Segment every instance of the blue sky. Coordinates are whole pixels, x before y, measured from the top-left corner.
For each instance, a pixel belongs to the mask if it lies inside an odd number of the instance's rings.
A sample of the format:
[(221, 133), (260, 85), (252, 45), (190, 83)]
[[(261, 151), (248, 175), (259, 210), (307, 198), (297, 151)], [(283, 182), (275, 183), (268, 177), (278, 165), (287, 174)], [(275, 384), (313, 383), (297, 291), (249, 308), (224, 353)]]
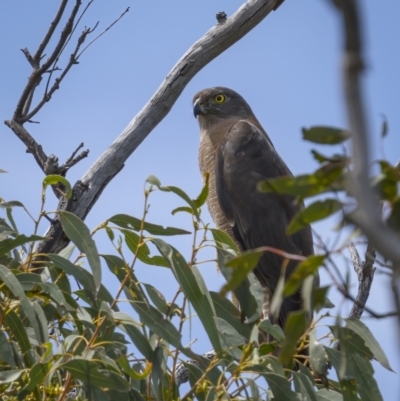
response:
[[(317, 166), (310, 156), (312, 145), (301, 140), (301, 128), (319, 124), (347, 127), (341, 80), (341, 34), (339, 20), (329, 1), (313, 0), (306, 1), (286, 0), (277, 12), (273, 12), (254, 30), (198, 73), (186, 88), (167, 117), (160, 123), (130, 158), (121, 172), (108, 186), (85, 221), (91, 229), (115, 213), (126, 213), (140, 217), (143, 206), (143, 187), (146, 177), (153, 173), (166, 185), (178, 185), (194, 198), (200, 190), (201, 182), (197, 160), (199, 129), (192, 113), (191, 100), (197, 91), (210, 86), (227, 86), (237, 91), (246, 99), (294, 174), (310, 172)], [(183, 53), (215, 23), (215, 12), (224, 11), (230, 16), (243, 2), (236, 0), (204, 0), (200, 2), (181, 0), (156, 2), (120, 0), (111, 2), (95, 1), (83, 22), (88, 27), (100, 20), (99, 32), (130, 6), (131, 10), (117, 25), (86, 51), (80, 62), (70, 73), (52, 99), (35, 118), (41, 123), (26, 126), (48, 154), (55, 153), (63, 162), (81, 141), (91, 150), (89, 156), (70, 171), (67, 177), (72, 184), (81, 177), (145, 104)], [(374, 159), (385, 157), (394, 164), (400, 157), (400, 114), (398, 110), (400, 99), (400, 62), (399, 3), (395, 0), (380, 2), (365, 0), (363, 6), (367, 68), (364, 81), (371, 146)], [(55, 12), (58, 2), (37, 1), (4, 1), (0, 6), (0, 49), (2, 56), (0, 80), (0, 112), (2, 121), (10, 118), (31, 69), (20, 50), (25, 47), (34, 52)], [(22, 201), (35, 216), (39, 213), (42, 173), (23, 145), (5, 125), (0, 125), (1, 156), (0, 167), (9, 172), (0, 176), (0, 196), (6, 199)], [(169, 211), (182, 203), (170, 194), (153, 193), (148, 221), (189, 228), (190, 220), (183, 214), (172, 216)], [(398, 335), (393, 321), (365, 318), (367, 323), (385, 350), (395, 371), (400, 371)], [(137, 273), (140, 279), (155, 286), (170, 300), (177, 289), (169, 270), (138, 264)], [(386, 278), (377, 274), (368, 306), (377, 311), (391, 310), (391, 296)], [(375, 364), (379, 385), (385, 400), (396, 399), (398, 377)], [(212, 264), (199, 265), (211, 289), (218, 290), (223, 282)], [(196, 352), (206, 352), (210, 346), (196, 330), (197, 324), (193, 318), (193, 331), (185, 334), (185, 341), (198, 338), (193, 347)], [(333, 238), (334, 220), (315, 225), (315, 229), (326, 239)], [(28, 234), (33, 228), (21, 210), (15, 212), (20, 231)], [(389, 135), (382, 144), (379, 136), (383, 112), (389, 120)], [(188, 256), (191, 238), (173, 239), (173, 244)], [(118, 285), (104, 268), (104, 278), (113, 294), (118, 290)], [(340, 298), (333, 289), (332, 297), (344, 315), (350, 311), (350, 305), (341, 305)], [(98, 246), (104, 252), (112, 252), (104, 236), (98, 235)], [(50, 190), (45, 210), (54, 210), (56, 205)], [(205, 209), (204, 220), (212, 221)], [(322, 275), (322, 282), (327, 283), (328, 279)], [(324, 153), (332, 150), (319, 148)]]

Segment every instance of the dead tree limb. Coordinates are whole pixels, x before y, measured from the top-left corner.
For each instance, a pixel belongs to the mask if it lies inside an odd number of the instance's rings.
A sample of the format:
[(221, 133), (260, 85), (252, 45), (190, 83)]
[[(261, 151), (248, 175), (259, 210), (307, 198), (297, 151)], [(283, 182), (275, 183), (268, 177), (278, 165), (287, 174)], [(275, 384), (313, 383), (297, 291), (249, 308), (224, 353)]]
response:
[[(278, 0), (249, 0), (222, 24), (218, 23), (213, 27), (186, 52), (173, 68), (154, 95), (118, 137), (73, 187), (73, 195), (68, 204), (59, 205), (59, 210), (69, 210), (84, 220), (107, 185), (123, 167), (125, 162), (147, 136), (169, 112), (183, 90), (190, 81), (202, 68), (244, 36), (265, 18), (274, 8), (278, 4)], [(57, 219), (55, 219), (45, 234), (50, 239), (39, 244), (35, 252), (40, 253), (57, 253), (68, 244), (68, 240), (62, 233), (62, 229)]]

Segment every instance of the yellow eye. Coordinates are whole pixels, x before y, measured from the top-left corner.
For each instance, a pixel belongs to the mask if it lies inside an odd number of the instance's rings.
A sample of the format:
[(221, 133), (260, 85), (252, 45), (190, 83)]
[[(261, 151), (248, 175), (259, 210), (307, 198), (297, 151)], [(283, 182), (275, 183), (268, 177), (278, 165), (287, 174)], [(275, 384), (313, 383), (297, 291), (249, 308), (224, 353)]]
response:
[(223, 94), (220, 94), (216, 95), (214, 99), (216, 103), (223, 103), (226, 99), (224, 95)]

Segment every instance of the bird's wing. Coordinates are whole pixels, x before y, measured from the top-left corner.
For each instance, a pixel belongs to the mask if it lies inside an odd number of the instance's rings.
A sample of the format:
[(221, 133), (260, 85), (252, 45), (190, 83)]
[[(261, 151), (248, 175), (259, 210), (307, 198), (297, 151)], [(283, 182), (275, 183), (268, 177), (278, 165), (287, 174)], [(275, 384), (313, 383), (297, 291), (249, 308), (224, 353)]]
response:
[[(311, 230), (307, 227), (291, 236), (286, 235), (286, 228), (289, 222), (299, 210), (301, 206), (297, 205), (292, 197), (273, 193), (262, 193), (257, 190), (257, 184), (264, 179), (291, 175), (290, 171), (278, 154), (265, 133), (253, 124), (245, 120), (241, 120), (232, 127), (225, 137), (218, 151), (216, 162), (216, 187), (219, 204), (226, 217), (232, 226), (235, 238), (243, 250), (248, 250), (263, 246), (270, 246), (292, 254), (298, 254), (307, 256), (313, 253), (313, 248)], [(267, 286), (273, 293), (281, 273), (283, 257), (271, 252), (265, 252), (254, 272), (263, 286)], [(284, 315), (293, 310), (301, 309), (301, 300), (300, 293), (290, 299), (282, 306)], [(292, 273), (298, 263), (290, 260), (286, 269), (286, 276)]]

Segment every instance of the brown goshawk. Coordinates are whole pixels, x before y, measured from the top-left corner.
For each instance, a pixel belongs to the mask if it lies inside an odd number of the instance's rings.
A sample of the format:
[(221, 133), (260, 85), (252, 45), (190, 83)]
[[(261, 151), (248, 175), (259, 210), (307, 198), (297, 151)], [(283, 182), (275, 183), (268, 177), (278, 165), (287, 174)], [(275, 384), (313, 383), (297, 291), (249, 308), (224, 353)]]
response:
[[(290, 171), (277, 152), (267, 134), (242, 96), (230, 89), (222, 87), (215, 87), (199, 91), (193, 98), (194, 112), (200, 127), (199, 163), (202, 174), (209, 173), (209, 186), (208, 207), (217, 228), (226, 231), (238, 244), (242, 251), (248, 250), (264, 246), (270, 246), (292, 254), (308, 256), (313, 254), (313, 244), (311, 230), (309, 226), (292, 235), (286, 235), (287, 225), (302, 207), (293, 197), (274, 193), (262, 193), (257, 190), (258, 183), (265, 179), (291, 175)], [(279, 254), (265, 251), (253, 272), (262, 285), (273, 295), (280, 277), (284, 260)], [(295, 294), (283, 300), (278, 319), (271, 319), (283, 327), (288, 313), (302, 309), (301, 291), (299, 289)], [(298, 265), (298, 261), (290, 260), (286, 267), (286, 278), (290, 275)]]

